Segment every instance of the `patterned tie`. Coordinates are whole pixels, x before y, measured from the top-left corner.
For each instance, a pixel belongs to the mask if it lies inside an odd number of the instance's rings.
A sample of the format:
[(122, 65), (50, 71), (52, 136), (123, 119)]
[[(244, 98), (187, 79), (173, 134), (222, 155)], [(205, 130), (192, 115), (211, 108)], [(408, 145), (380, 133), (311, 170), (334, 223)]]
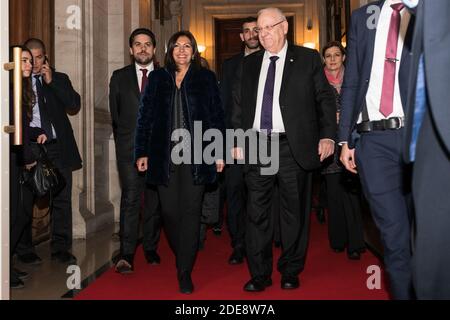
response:
[(145, 91), (145, 88), (148, 82), (148, 76), (147, 78), (148, 70), (146, 69), (140, 69), (140, 71), (141, 71), (143, 75), (141, 85), (141, 93), (142, 95)]
[(397, 51), (399, 34), (401, 22), (401, 16), (400, 11), (406, 6), (402, 3), (401, 3), (391, 5), (393, 11), (391, 18), (388, 36), (386, 52), (386, 57), (384, 69), (384, 74), (381, 100), (380, 111), (386, 118), (393, 113), (393, 106), (395, 86), (395, 81), (397, 65)]
[(53, 133), (52, 126), (51, 122), (46, 113), (45, 109), (46, 100), (45, 102), (45, 97), (43, 91), (43, 86), (41, 82), (41, 76), (39, 75), (35, 75), (37, 96), (39, 104), (39, 109), (41, 125), (41, 129), (43, 129), (49, 141), (53, 139)]
[(417, 141), (426, 111), (426, 90), (425, 67), (423, 53), (420, 58), (417, 80), (415, 105), (413, 122), (412, 135), (410, 149), (410, 153), (411, 161), (414, 162), (416, 157), (416, 147)]
[(273, 108), (274, 90), (276, 70), (276, 63), (279, 58), (278, 56), (274, 56), (270, 57), (270, 61), (271, 60), (267, 76), (264, 92), (261, 114), (261, 123), (260, 130), (267, 130), (267, 133), (270, 135), (273, 128)]

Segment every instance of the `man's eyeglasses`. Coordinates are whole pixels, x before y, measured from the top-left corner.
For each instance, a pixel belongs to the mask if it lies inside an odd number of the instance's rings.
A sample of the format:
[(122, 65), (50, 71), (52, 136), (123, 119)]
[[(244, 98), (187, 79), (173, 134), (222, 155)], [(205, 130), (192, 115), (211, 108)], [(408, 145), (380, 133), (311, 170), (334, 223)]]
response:
[(255, 28), (254, 31), (259, 34), (263, 31), (270, 32), (278, 25), (279, 25), (287, 20), (283, 20), (273, 25), (269, 25), (261, 28), (259, 27)]

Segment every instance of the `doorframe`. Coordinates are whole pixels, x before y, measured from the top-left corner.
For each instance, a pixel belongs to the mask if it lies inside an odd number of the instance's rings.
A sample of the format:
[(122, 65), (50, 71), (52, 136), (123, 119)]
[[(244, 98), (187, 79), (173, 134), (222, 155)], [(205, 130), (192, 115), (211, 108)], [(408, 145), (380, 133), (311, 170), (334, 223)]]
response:
[(9, 160), (10, 150), (9, 146), (10, 140), (9, 134), (4, 133), (3, 128), (9, 125), (9, 72), (4, 70), (3, 65), (9, 61), (9, 5), (8, 1), (0, 1), (0, 97), (1, 105), (0, 120), (0, 172), (1, 176), (0, 181), (0, 300), (10, 300), (10, 286), (9, 282), (10, 270), (10, 202), (9, 196), (10, 194), (9, 186), (10, 176), (10, 171)]

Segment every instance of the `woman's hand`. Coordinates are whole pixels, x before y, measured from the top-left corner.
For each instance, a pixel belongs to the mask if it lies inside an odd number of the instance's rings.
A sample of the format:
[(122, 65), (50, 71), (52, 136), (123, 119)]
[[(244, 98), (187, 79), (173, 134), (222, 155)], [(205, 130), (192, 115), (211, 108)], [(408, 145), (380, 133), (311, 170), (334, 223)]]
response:
[(44, 134), (40, 135), (37, 139), (37, 143), (40, 144), (45, 144), (45, 143), (48, 139), (46, 135)]
[(142, 157), (144, 158), (139, 158), (136, 163), (138, 171), (141, 172), (146, 172), (148, 169), (148, 157)]
[(216, 163), (217, 172), (220, 173), (222, 173), (225, 167), (225, 163), (224, 160), (217, 160)]

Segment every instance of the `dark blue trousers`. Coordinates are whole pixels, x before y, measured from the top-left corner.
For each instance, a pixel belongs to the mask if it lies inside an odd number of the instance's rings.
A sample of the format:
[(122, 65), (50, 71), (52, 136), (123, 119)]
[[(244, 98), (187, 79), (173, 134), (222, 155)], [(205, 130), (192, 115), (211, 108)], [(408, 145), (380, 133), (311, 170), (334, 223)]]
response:
[(411, 216), (410, 195), (408, 179), (408, 174), (402, 159), (403, 135), (403, 129), (397, 130), (379, 131), (362, 134), (356, 145), (355, 158), (363, 189), (370, 206), (373, 218), (380, 232), (384, 250), (384, 257), (385, 269), (389, 277), (390, 291), (393, 299), (412, 299), (411, 246)]

